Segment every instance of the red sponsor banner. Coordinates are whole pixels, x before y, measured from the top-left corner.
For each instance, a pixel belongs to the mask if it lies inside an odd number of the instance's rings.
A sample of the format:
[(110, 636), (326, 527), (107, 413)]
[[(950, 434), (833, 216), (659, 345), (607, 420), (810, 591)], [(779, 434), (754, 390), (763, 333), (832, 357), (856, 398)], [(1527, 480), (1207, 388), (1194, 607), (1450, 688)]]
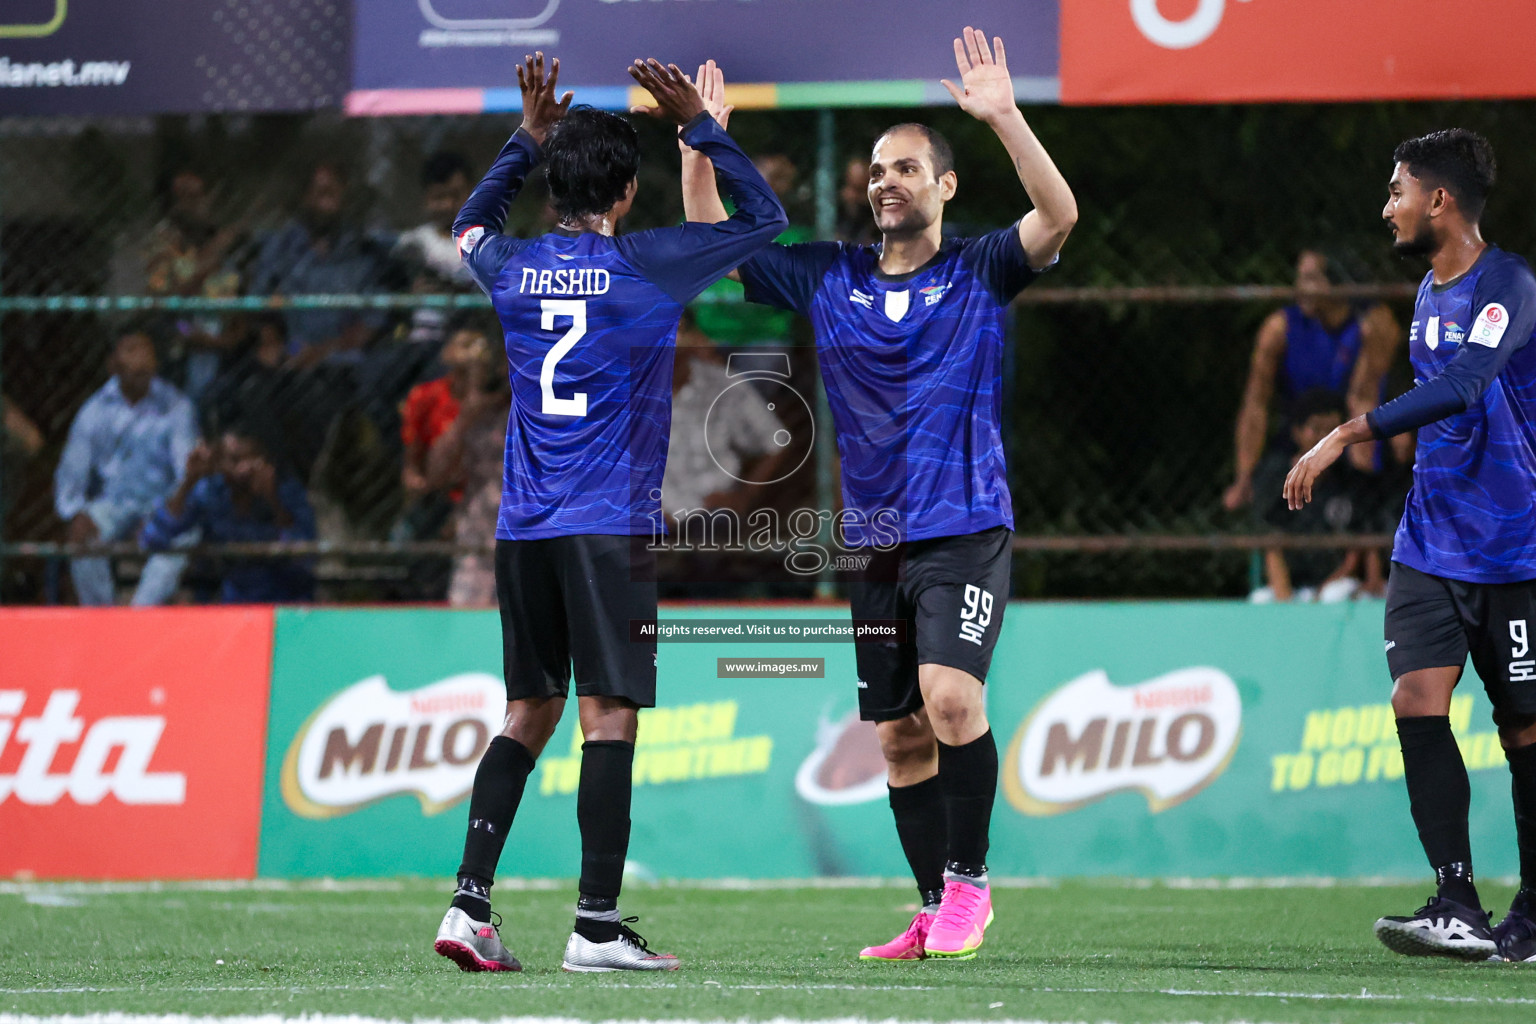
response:
[(255, 874), (273, 628), (271, 608), (224, 609), (16, 609), (0, 611), (0, 877), (116, 879), (250, 878)]
[(1061, 0), (1061, 90), (1064, 103), (1087, 104), (1536, 97), (1536, 64), (1529, 57), (1536, 34), (1536, 4), (1527, 0)]

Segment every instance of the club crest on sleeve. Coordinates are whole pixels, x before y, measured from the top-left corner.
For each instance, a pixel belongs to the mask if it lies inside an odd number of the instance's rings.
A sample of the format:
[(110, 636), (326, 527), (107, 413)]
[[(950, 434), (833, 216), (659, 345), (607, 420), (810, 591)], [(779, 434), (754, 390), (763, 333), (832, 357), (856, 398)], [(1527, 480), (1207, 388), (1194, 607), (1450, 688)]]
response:
[(1507, 328), (1509, 317), (1506, 309), (1500, 303), (1489, 303), (1479, 314), (1468, 334), (1468, 341), (1496, 349)]
[(461, 233), (458, 239), (458, 246), (462, 258), (469, 257), (478, 243), (484, 237), (485, 231), (484, 226), (473, 226)]

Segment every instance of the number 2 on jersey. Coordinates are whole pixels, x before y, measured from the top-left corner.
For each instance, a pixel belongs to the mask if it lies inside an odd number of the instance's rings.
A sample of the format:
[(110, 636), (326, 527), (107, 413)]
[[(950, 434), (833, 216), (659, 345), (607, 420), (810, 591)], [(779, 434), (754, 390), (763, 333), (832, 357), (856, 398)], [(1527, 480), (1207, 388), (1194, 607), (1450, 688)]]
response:
[(569, 398), (558, 398), (554, 392), (554, 378), (557, 364), (587, 332), (587, 304), (585, 300), (543, 299), (542, 304), (541, 330), (553, 331), (556, 318), (567, 317), (572, 321), (570, 329), (552, 347), (543, 360), (540, 376), (542, 396), (542, 413), (575, 417), (584, 417), (587, 412), (587, 393), (575, 393)]

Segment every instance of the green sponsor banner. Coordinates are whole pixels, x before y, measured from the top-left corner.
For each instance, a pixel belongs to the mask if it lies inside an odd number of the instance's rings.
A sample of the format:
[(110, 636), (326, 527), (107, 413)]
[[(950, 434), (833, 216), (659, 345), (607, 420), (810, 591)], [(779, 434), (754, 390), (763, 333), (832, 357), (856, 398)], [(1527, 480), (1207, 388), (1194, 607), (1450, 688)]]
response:
[[(1426, 870), (1409, 815), (1390, 707), (1379, 603), (1294, 607), (1213, 603), (1008, 605), (986, 695), (1002, 768), (988, 863), (997, 874), (1066, 876), (1423, 875)], [(279, 610), (277, 619), (259, 873), (279, 877), (414, 875), (450, 877), (458, 863), (475, 764), (504, 715), (498, 618), (494, 612)], [(906, 874), (885, 797), (883, 765), (872, 726), (858, 722), (853, 644), (731, 641), (659, 643), (659, 707), (641, 712), (630, 861), (640, 877), (784, 877)], [(571, 877), (580, 869), (575, 813), (581, 746), (572, 706), (532, 775), (501, 864), (504, 875)], [(1470, 669), (1451, 716), (1473, 780), (1473, 848), (1483, 874), (1512, 874), (1516, 863), (1507, 771), (1478, 681)], [(663, 620), (826, 620), (826, 606), (706, 607), (663, 611)], [(822, 660), (823, 678), (774, 677), (770, 662)], [(755, 677), (729, 673), (720, 660), (762, 660)]]

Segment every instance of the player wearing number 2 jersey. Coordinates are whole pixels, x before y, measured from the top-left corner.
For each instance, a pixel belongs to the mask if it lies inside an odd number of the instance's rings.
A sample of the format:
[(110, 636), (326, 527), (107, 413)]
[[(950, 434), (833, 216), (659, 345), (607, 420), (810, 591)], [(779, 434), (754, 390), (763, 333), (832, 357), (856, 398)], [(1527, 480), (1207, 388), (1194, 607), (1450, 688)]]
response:
[[(1314, 479), (1349, 445), (1418, 429), (1414, 482), (1395, 541), (1385, 616), (1386, 657), (1395, 684), (1392, 696), (1413, 820), (1437, 880), (1437, 895), (1410, 917), (1384, 917), (1375, 924), (1378, 938), (1399, 953), (1536, 962), (1536, 652), (1531, 651), (1531, 627), (1536, 624), (1536, 321), (1536, 279), (1526, 261), (1483, 241), (1478, 221), (1494, 177), (1494, 155), (1485, 138), (1455, 129), (1406, 141), (1397, 148), (1384, 217), (1393, 228), (1399, 253), (1428, 256), (1431, 267), (1417, 293), (1409, 350), (1418, 385), (1405, 395), (1336, 429), (1298, 462), (1285, 484), (1292, 509), (1310, 498)], [(1491, 929), (1474, 884), (1468, 822), (1469, 778), (1448, 718), (1451, 698), (1469, 655), (1494, 707), (1494, 717), (1512, 776), (1522, 886), (1501, 925)]]
[[(944, 83), (964, 110), (993, 128), (1036, 209), (1003, 229), (970, 240), (942, 240), (943, 209), (958, 187), (951, 150), (939, 134), (921, 125), (897, 125), (875, 141), (867, 193), (883, 241), (876, 247), (825, 242), (767, 247), (739, 268), (749, 300), (798, 311), (811, 319), (842, 464), (843, 509), (836, 520), (848, 545), (881, 544), (874, 524), (893, 529), (901, 543), (872, 557), (872, 572), (849, 591), (853, 619), (905, 620), (909, 633), (902, 643), (857, 645), (860, 716), (875, 723), (886, 762), (897, 831), (924, 905), (899, 937), (860, 952), (864, 960), (974, 957), (993, 915), (985, 863), (999, 764), (982, 692), (1007, 599), (1013, 520), (1001, 439), (1001, 370), (1007, 308), (1018, 292), (1052, 264), (1077, 217), (1074, 195), (1018, 110), (1001, 40), (968, 27), (954, 45), (961, 84)], [(724, 218), (703, 153), (685, 161), (685, 202), (691, 218)], [(724, 117), (714, 71), (703, 86), (707, 105)]]
[[(676, 957), (652, 953), (616, 908), (627, 849), (637, 709), (655, 704), (655, 641), (632, 642), (630, 621), (656, 619), (655, 573), (643, 540), (657, 517), (669, 429), (673, 347), (683, 306), (780, 232), (787, 218), (770, 188), (718, 123), (706, 114), (698, 91), (676, 68), (637, 61), (630, 74), (658, 100), (653, 112), (678, 122), (682, 140), (713, 158), (739, 211), (723, 224), (691, 224), (615, 237), (614, 228), (633, 203), (639, 159), (635, 130), (623, 117), (555, 100), (558, 61), (546, 79), (541, 53), (519, 68), (525, 119), (458, 215), (454, 228), (463, 259), (494, 305), (503, 328), (512, 392), (495, 558), (508, 704), (505, 728), (490, 744), (477, 769), (457, 890), (434, 947), (466, 970), (520, 970), (492, 923), (488, 890), (527, 779), (564, 710), (573, 664), (584, 743), (576, 807), (583, 848), (576, 922), (561, 966), (570, 971), (673, 969)], [(556, 231), (528, 240), (500, 234), (508, 206), (532, 167), (546, 161), (551, 197), (561, 221)]]

